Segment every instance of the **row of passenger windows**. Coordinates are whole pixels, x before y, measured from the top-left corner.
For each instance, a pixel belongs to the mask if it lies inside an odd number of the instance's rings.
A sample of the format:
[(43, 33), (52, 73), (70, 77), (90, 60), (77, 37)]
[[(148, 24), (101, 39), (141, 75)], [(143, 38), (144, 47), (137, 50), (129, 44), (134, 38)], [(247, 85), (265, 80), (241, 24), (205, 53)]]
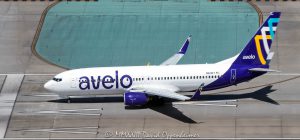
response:
[(152, 80), (170, 80), (185, 79), (207, 79), (218, 78), (221, 76), (219, 75), (211, 75), (209, 76), (185, 76), (169, 77), (156, 77), (140, 78), (133, 78), (133, 81), (137, 81)]

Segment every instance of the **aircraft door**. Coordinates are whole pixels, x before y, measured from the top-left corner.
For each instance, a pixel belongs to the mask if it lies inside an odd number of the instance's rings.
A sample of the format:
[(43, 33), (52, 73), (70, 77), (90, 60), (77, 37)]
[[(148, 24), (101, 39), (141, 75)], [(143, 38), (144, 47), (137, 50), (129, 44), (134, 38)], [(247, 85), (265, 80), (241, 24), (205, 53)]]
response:
[(236, 74), (236, 69), (231, 69), (231, 72), (230, 83), (233, 84), (236, 82), (236, 77), (237, 79)]
[(77, 88), (78, 82), (79, 84), (78, 78), (72, 78), (71, 83), (71, 88)]

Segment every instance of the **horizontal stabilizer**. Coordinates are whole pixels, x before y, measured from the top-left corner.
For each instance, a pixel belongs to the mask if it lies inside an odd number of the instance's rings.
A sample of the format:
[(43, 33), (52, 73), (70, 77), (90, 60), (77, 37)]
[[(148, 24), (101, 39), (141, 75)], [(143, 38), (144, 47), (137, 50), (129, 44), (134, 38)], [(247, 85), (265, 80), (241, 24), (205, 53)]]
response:
[(249, 69), (249, 71), (254, 72), (279, 72), (281, 71), (269, 69), (263, 68), (251, 68), (253, 69)]
[(271, 60), (273, 58), (274, 54), (274, 52), (270, 52), (267, 57), (267, 60)]
[(274, 52), (270, 52), (268, 55), (266, 61), (268, 65), (272, 59), (274, 55)]

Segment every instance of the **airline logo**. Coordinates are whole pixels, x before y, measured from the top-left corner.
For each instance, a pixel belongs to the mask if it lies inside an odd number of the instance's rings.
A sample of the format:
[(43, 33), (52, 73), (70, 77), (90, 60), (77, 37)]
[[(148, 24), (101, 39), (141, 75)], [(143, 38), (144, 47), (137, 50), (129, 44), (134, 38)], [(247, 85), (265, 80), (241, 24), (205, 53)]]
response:
[(249, 55), (243, 56), (244, 61), (246, 59), (255, 59), (255, 55), (251, 54)]
[[(270, 48), (268, 42), (268, 40), (272, 40), (271, 41), (274, 39), (274, 35), (276, 30), (276, 27), (273, 27), (273, 24), (279, 22), (279, 18), (270, 18), (268, 21), (268, 27), (262, 27), (261, 30), (261, 35), (256, 35), (255, 38), (255, 43), (258, 56), (259, 59), (262, 65), (265, 65), (266, 63), (266, 61), (262, 53), (262, 50), (260, 40), (262, 40), (264, 49), (267, 57), (270, 52)], [(269, 35), (267, 35), (267, 32), (269, 32)]]
[(99, 76), (101, 75), (95, 76), (83, 76), (79, 78), (79, 88), (82, 90), (98, 89), (101, 88), (102, 85), (103, 89), (112, 89), (114, 86), (117, 90), (120, 87), (124, 88), (128, 88), (132, 85), (133, 81), (131, 76), (127, 75), (123, 75), (119, 78), (118, 72), (116, 69), (115, 74), (116, 75), (110, 76), (112, 75)]

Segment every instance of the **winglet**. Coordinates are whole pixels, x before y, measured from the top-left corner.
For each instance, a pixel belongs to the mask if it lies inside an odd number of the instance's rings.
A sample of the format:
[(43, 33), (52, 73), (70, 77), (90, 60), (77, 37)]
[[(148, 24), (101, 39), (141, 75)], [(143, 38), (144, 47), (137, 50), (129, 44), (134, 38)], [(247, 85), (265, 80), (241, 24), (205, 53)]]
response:
[(162, 63), (159, 65), (176, 65), (185, 54), (188, 48), (191, 37), (191, 35), (189, 36), (188, 37), (182, 46), (179, 51), (172, 56)]
[(189, 35), (185, 42), (182, 46), (178, 52), (180, 54), (185, 54), (188, 48), (191, 37), (191, 35)]

